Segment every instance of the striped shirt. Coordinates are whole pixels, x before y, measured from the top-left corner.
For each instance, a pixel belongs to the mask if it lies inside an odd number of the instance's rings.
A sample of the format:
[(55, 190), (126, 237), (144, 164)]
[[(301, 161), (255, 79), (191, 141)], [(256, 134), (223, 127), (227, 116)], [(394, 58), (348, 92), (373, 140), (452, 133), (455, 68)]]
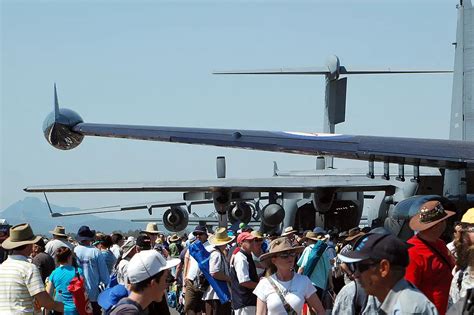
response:
[(33, 314), (34, 310), (34, 300), (33, 296), (45, 290), (38, 268), (33, 264), (27, 261), (27, 257), (19, 255), (10, 255), (0, 266), (0, 314)]

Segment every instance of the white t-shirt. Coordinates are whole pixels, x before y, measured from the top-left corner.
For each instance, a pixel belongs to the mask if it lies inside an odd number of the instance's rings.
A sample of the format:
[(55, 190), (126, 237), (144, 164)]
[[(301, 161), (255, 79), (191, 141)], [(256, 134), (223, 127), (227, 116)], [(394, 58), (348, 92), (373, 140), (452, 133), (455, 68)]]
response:
[(122, 285), (128, 285), (129, 281), (128, 279), (128, 275), (127, 271), (129, 262), (129, 258), (125, 258), (120, 261), (117, 267), (117, 282)]
[(240, 283), (251, 281), (249, 271), (249, 265), (246, 257), (243, 253), (239, 251), (234, 256), (232, 262), (232, 266), (236, 267), (235, 268), (236, 275), (239, 282)]
[[(295, 273), (291, 281), (281, 281), (277, 279), (276, 274), (271, 275), (272, 278), (287, 302), (298, 314), (301, 314), (305, 300), (314, 294), (316, 290), (307, 276), (306, 276)], [(287, 313), (284, 308), (283, 304), (278, 294), (274, 289), (272, 285), (267, 278), (262, 278), (253, 292), (259, 299), (266, 303), (267, 307), (267, 315), (286, 315)]]
[(186, 279), (188, 279), (194, 281), (199, 271), (199, 267), (197, 261), (189, 254), (189, 250), (186, 254), (189, 258), (188, 264), (187, 267), (187, 272)]
[[(222, 254), (217, 249), (210, 252), (209, 263), (209, 272), (210, 274), (214, 273), (223, 272), (227, 275), (229, 275), (229, 267), (228, 263), (225, 259), (224, 255)], [(203, 294), (203, 301), (212, 300), (218, 300), (219, 298), (217, 294), (210, 284), (208, 288)]]
[(111, 248), (110, 249), (112, 253), (113, 253), (117, 260), (121, 255), (120, 250), (120, 246), (117, 245), (119, 244), (113, 244)]

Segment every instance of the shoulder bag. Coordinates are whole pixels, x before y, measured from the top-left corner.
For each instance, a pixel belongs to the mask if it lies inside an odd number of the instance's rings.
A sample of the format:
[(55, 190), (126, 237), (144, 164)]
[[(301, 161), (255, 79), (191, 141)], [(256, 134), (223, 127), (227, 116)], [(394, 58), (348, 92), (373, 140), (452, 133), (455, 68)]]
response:
[(286, 300), (283, 295), (281, 291), (275, 283), (271, 276), (268, 276), (267, 279), (272, 286), (279, 297), (287, 314), (292, 315), (297, 315), (297, 313), (292, 307)]

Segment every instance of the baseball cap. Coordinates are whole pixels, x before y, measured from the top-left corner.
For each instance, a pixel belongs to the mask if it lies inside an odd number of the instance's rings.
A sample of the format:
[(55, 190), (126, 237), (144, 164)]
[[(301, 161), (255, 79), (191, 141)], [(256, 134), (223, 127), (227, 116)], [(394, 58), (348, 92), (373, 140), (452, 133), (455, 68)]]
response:
[(166, 260), (161, 254), (154, 250), (146, 250), (138, 253), (133, 256), (128, 265), (127, 268), (128, 277), (131, 284), (135, 284), (147, 279), (155, 275), (164, 270), (169, 269), (176, 266), (180, 263), (180, 259), (174, 259)]
[(237, 243), (240, 244), (244, 241), (247, 240), (252, 240), (256, 237), (249, 232), (242, 232), (242, 233), (238, 235), (237, 239)]
[(319, 234), (326, 234), (326, 231), (321, 227), (318, 226), (314, 228), (313, 231), (314, 233)]
[(139, 235), (136, 240), (136, 245), (141, 248), (140, 249), (144, 250), (148, 250), (151, 249), (151, 240), (149, 236), (147, 235)]
[(342, 262), (349, 263), (354, 263), (369, 259), (379, 260), (386, 259), (392, 264), (404, 267), (408, 266), (409, 260), (408, 249), (410, 245), (399, 239), (391, 234), (369, 233), (359, 239), (354, 245), (353, 250), (337, 255)]

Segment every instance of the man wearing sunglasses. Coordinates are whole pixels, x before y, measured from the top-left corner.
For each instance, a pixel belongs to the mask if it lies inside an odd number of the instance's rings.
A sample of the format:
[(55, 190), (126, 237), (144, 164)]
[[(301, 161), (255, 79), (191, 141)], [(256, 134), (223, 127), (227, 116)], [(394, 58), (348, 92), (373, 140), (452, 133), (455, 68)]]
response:
[(353, 250), (347, 252), (342, 255), (339, 253), (339, 258), (349, 266), (355, 277), (367, 294), (375, 296), (381, 303), (378, 314), (438, 314), (435, 306), (413, 285), (404, 279), (406, 267), (408, 266), (409, 260), (408, 251), (409, 245), (394, 236), (390, 234), (379, 234), (369, 233), (358, 240), (355, 244)]

